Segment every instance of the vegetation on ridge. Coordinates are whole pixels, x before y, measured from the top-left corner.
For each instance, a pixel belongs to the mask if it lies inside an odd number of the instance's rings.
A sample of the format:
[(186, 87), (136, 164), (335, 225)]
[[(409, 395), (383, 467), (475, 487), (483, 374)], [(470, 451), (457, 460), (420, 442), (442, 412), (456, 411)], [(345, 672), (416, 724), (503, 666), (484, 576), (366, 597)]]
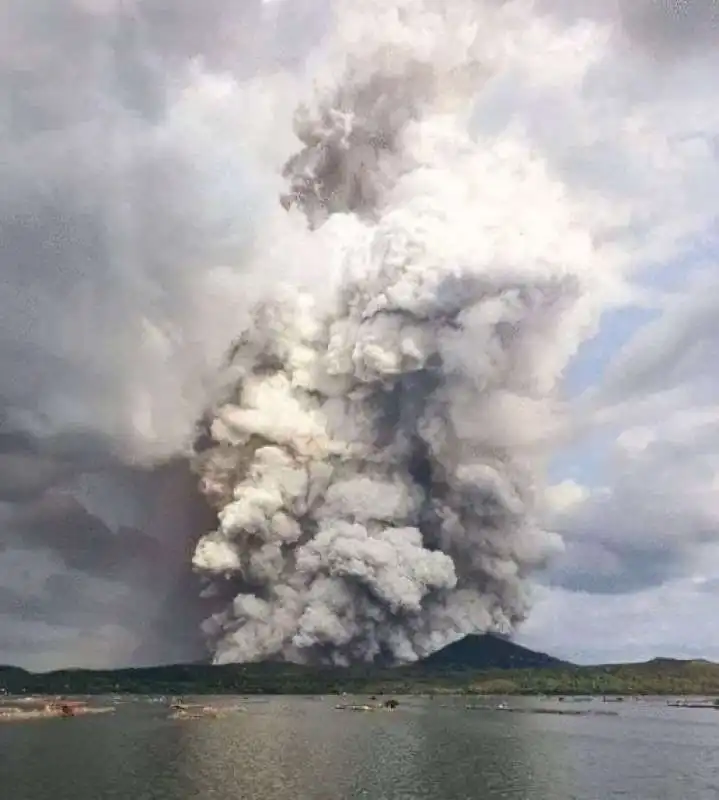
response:
[(93, 694), (122, 693), (145, 694), (326, 694), (343, 692), (362, 694), (416, 694), (451, 693), (478, 694), (524, 694), (719, 695), (719, 664), (702, 661), (683, 661), (659, 659), (644, 663), (591, 666), (576, 666), (493, 637), (469, 637), (425, 660), (409, 666), (390, 668), (363, 666), (347, 668), (321, 668), (279, 663), (234, 664), (218, 666), (199, 664), (111, 670), (64, 670), (41, 674), (30, 673), (14, 667), (0, 667), (0, 688), (10, 693), (61, 694)]

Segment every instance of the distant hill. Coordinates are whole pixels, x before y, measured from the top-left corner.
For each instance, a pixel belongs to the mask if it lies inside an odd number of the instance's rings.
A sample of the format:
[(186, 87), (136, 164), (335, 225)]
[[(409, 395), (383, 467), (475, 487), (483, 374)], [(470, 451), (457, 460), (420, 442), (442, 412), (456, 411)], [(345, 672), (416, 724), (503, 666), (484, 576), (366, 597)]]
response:
[(540, 669), (572, 666), (569, 663), (541, 652), (537, 652), (516, 644), (505, 638), (490, 634), (483, 635), (470, 635), (432, 654), (420, 662), (423, 669), (481, 670)]
[(657, 657), (645, 662), (641, 662), (641, 666), (665, 668), (685, 667), (689, 665), (711, 665), (715, 663), (707, 659), (680, 659), (664, 657)]
[(282, 663), (233, 664), (217, 666), (199, 663), (110, 670), (63, 670), (38, 675), (15, 667), (0, 667), (0, 689), (13, 693), (58, 694), (107, 694), (124, 693), (174, 696), (209, 694), (328, 694), (344, 692), (359, 694), (425, 694), (448, 693), (483, 694), (628, 694), (719, 695), (719, 663), (657, 659), (641, 664), (622, 664), (578, 666), (515, 644), (497, 635), (468, 636), (414, 664), (392, 668), (364, 665), (349, 668), (311, 667)]
[(20, 678), (24, 676), (30, 675), (30, 673), (18, 667), (4, 665), (0, 665), (0, 686), (3, 679), (12, 678)]

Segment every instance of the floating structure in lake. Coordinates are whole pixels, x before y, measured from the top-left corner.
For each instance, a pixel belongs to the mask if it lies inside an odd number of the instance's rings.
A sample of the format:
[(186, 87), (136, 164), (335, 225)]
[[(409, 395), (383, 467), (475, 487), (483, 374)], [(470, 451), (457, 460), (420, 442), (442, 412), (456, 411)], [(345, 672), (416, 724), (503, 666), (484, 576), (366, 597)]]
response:
[(383, 703), (363, 704), (339, 704), (335, 706), (335, 710), (342, 710), (362, 712), (389, 710), (394, 710), (399, 706), (399, 702), (394, 699), (389, 699)]
[(698, 701), (693, 701), (682, 699), (683, 700), (671, 701), (667, 701), (667, 706), (677, 708), (704, 709), (710, 709), (719, 710), (719, 699), (710, 702), (706, 700)]
[(186, 704), (175, 700), (170, 706), (171, 713), (169, 719), (184, 719), (218, 718), (232, 712), (245, 710), (243, 706), (228, 706), (218, 707), (209, 705), (195, 704)]
[(58, 698), (49, 702), (46, 698), (25, 698), (25, 702), (17, 703), (16, 701), (4, 702), (0, 707), (0, 722), (14, 722), (43, 719), (64, 718), (71, 718), (88, 715), (111, 713), (115, 711), (115, 707), (106, 707), (90, 706), (83, 701), (62, 700)]
[(564, 716), (619, 716), (618, 712), (614, 711), (607, 711), (584, 709), (577, 709), (537, 707), (524, 707), (510, 706), (505, 703), (501, 703), (495, 706), (481, 705), (467, 705), (465, 710), (478, 711), (498, 711), (511, 713)]

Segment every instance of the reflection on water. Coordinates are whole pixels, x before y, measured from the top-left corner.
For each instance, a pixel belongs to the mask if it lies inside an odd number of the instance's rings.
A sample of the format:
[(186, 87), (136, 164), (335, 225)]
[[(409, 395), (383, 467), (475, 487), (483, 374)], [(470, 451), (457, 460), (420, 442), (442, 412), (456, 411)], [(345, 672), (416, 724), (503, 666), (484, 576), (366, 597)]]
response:
[(333, 710), (334, 700), (279, 698), (246, 701), (246, 710), (216, 719), (169, 720), (165, 708), (142, 702), (123, 704), (114, 716), (41, 721), (0, 726), (0, 796), (13, 800), (340, 800), (359, 798), (370, 800), (603, 800), (622, 797), (637, 800), (715, 800), (719, 793), (715, 767), (719, 736), (719, 713), (668, 710), (661, 704), (627, 704), (618, 717), (558, 717), (466, 710), (464, 701), (407, 699), (396, 712), (354, 713)]
[[(462, 703), (454, 702), (454, 707), (439, 713), (430, 703), (424, 706), (423, 723), (421, 727), (422, 746), (417, 762), (420, 767), (419, 781), (434, 787), (427, 797), (440, 797), (446, 789), (451, 797), (526, 798), (530, 800), (548, 800), (567, 795), (562, 786), (565, 773), (563, 753), (557, 742), (540, 737), (532, 727), (533, 718), (524, 715), (489, 713), (474, 711), (461, 713)], [(476, 768), (469, 770), (457, 767), (475, 762)]]

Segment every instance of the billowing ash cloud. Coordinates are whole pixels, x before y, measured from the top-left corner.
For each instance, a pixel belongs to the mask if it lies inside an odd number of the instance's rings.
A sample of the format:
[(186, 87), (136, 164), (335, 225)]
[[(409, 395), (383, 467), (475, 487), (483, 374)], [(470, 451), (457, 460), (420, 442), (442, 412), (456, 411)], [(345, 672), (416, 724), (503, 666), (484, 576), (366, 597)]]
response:
[[(356, 47), (347, 40), (334, 76), (297, 115), (296, 130), (305, 147), (287, 162), (285, 206), (307, 217), (305, 251), (285, 249), (284, 259), (314, 259), (322, 268), (302, 286), (261, 305), (233, 348), (230, 369), (234, 382), (209, 425), (211, 444), (197, 458), (205, 494), (219, 510), (219, 528), (201, 539), (193, 562), (226, 605), (205, 626), (218, 662), (279, 657), (300, 661), (414, 660), (469, 632), (511, 628), (528, 613), (525, 579), (554, 551), (555, 538), (538, 527), (534, 515), (538, 471), (552, 424), (558, 382), (585, 318), (579, 311), (586, 293), (585, 262), (572, 263), (568, 255), (592, 251), (586, 233), (568, 223), (567, 240), (522, 237), (539, 221), (527, 205), (514, 205), (515, 220), (496, 235), (507, 209), (492, 203), (496, 188), (548, 198), (543, 213), (571, 221), (571, 209), (543, 170), (507, 175), (501, 158), (470, 138), (453, 110), (469, 103), (468, 91), (482, 73), (482, 50), (476, 45), (474, 3), (454, 2), (443, 16), (435, 3), (378, 3), (375, 17), (338, 4), (337, 28), (357, 26)], [(364, 37), (362, 26), (371, 24), (373, 35)], [(565, 337), (566, 352), (553, 344)]]
[[(557, 390), (563, 371), (607, 304), (624, 301), (626, 269), (662, 257), (711, 216), (714, 181), (694, 130), (713, 110), (687, 70), (671, 71), (701, 19), (701, 3), (692, 4), (683, 35), (669, 36), (668, 16), (642, 1), (638, 23), (628, 17), (629, 5), (559, 0), (364, 0), (172, 0), (5, 0), (0, 35), (0, 272), (0, 633), (5, 659), (32, 666), (135, 663), (196, 657), (199, 618), (218, 612), (205, 626), (216, 660), (280, 657), (312, 661), (416, 657), (468, 631), (511, 627), (527, 614), (526, 576), (544, 563), (555, 541), (535, 523), (535, 501), (557, 424)], [(187, 468), (197, 421), (208, 407), (208, 429), (193, 463), (205, 494)], [(627, 43), (667, 58), (657, 80), (651, 60), (631, 57)]]

